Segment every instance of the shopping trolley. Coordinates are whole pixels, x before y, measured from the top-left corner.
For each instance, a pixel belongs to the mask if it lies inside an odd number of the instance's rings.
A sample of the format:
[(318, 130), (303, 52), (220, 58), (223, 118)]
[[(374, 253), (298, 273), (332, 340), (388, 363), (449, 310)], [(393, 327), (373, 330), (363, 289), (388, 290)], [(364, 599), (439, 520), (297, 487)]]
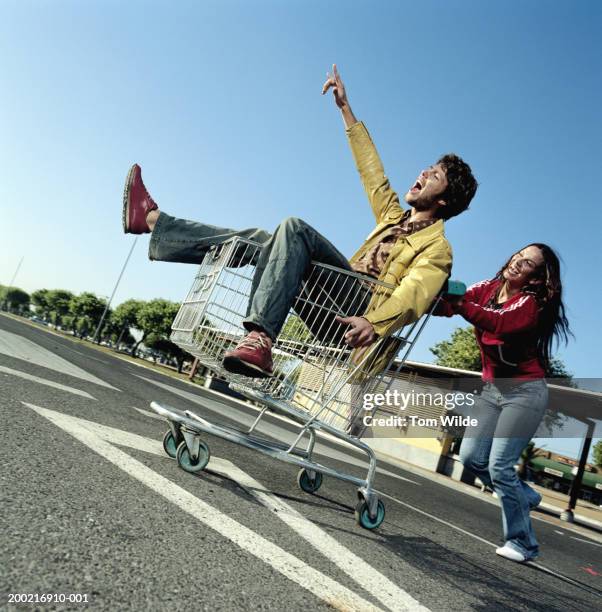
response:
[[(389, 296), (394, 287), (370, 277), (317, 262), (313, 262), (273, 348), (274, 372), (271, 378), (250, 378), (226, 371), (222, 364), (223, 354), (240, 342), (245, 332), (242, 323), (247, 314), (251, 295), (258, 281), (255, 268), (262, 246), (243, 238), (235, 238), (207, 251), (193, 284), (172, 325), (171, 341), (198, 359), (200, 364), (229, 383), (230, 388), (262, 406), (249, 429), (214, 423), (189, 410), (181, 411), (158, 402), (151, 402), (151, 409), (168, 420), (169, 428), (163, 439), (164, 450), (187, 472), (196, 473), (205, 469), (210, 459), (210, 448), (200, 434), (211, 434), (300, 467), (296, 482), (303, 491), (314, 494), (322, 484), (324, 474), (358, 485), (358, 500), (355, 510), (356, 523), (367, 529), (377, 528), (384, 520), (385, 508), (373, 488), (376, 466), (375, 452), (360, 439), (363, 428), (363, 398), (366, 393), (385, 392), (395, 378), (390, 366), (394, 361), (398, 373), (407, 358), (439, 299), (422, 319), (388, 338), (382, 338), (363, 351), (350, 349), (343, 338), (347, 328), (335, 320), (336, 316), (361, 316), (369, 305), (378, 304)], [(313, 455), (317, 431), (328, 434), (365, 453), (369, 463), (366, 479), (359, 478), (316, 460)], [(300, 428), (296, 437), (288, 442), (269, 439), (258, 434), (258, 425), (268, 411), (283, 415)], [(449, 281), (446, 292), (461, 295), (465, 289), (463, 284)]]

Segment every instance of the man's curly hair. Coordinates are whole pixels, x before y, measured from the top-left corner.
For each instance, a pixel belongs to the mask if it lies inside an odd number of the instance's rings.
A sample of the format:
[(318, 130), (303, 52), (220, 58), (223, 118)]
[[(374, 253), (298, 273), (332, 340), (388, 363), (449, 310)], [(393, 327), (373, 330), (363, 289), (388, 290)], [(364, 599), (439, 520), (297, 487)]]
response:
[(465, 211), (468, 207), (477, 190), (478, 184), (472, 173), (470, 166), (463, 161), (460, 157), (454, 154), (445, 154), (436, 162), (445, 168), (448, 185), (441, 197), (447, 204), (439, 209), (439, 217), (447, 220)]

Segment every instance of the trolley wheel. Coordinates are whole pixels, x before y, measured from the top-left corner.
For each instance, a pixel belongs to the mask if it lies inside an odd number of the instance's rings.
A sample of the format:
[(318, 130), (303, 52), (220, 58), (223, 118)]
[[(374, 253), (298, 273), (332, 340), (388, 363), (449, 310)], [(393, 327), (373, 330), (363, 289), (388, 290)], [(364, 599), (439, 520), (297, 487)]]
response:
[(300, 488), (305, 492), (310, 493), (314, 493), (321, 487), (323, 479), (323, 474), (319, 472), (315, 472), (315, 476), (314, 480), (311, 480), (307, 471), (304, 467), (298, 473), (297, 478), (297, 482)]
[(199, 454), (195, 462), (192, 458), (185, 441), (182, 441), (177, 448), (176, 457), (179, 466), (184, 470), (190, 473), (196, 473), (202, 471), (208, 464), (210, 457), (210, 451), (208, 445), (204, 442), (200, 440)]
[(370, 518), (367, 502), (362, 499), (357, 503), (355, 510), (355, 519), (357, 524), (366, 529), (372, 530), (378, 528), (382, 523), (385, 517), (385, 508), (384, 503), (380, 500), (378, 500), (376, 517), (374, 519)]
[(167, 455), (172, 458), (176, 458), (177, 450), (178, 445), (173, 435), (173, 433), (170, 428), (165, 434), (163, 438), (163, 447)]

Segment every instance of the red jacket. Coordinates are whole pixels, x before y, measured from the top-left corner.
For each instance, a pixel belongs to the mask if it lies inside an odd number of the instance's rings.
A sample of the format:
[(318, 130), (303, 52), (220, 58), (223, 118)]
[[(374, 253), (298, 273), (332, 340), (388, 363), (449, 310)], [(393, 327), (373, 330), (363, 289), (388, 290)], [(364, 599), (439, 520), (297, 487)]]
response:
[(482, 356), (482, 377), (486, 381), (503, 378), (510, 378), (527, 380), (545, 378), (545, 369), (537, 354), (538, 324), (540, 309), (534, 296), (523, 293), (519, 293), (500, 305), (488, 306), (502, 281), (495, 279), (482, 281), (471, 286), (467, 291), (461, 306), (455, 307), (442, 299), (434, 314), (445, 316), (460, 314), (475, 327), (475, 334)]

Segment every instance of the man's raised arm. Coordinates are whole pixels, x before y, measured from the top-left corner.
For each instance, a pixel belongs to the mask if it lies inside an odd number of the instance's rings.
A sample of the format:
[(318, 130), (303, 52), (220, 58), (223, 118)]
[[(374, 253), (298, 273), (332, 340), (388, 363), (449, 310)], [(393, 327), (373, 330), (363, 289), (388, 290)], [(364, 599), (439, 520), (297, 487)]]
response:
[(358, 122), (352, 111), (348, 101), (346, 91), (337, 69), (336, 64), (333, 64), (333, 72), (332, 76), (327, 72), (327, 80), (324, 84), (322, 91), (323, 96), (330, 88), (332, 91), (336, 105), (340, 109), (344, 122), (345, 126), (347, 129)]
[(402, 210), (397, 193), (392, 189), (388, 180), (384, 173), (384, 168), (377, 151), (363, 123), (358, 121), (351, 110), (344, 85), (338, 72), (336, 65), (333, 65), (333, 74), (328, 76), (322, 90), (323, 95), (331, 88), (336, 105), (341, 112), (352, 152), (365, 190), (377, 222), (381, 223), (401, 216)]

